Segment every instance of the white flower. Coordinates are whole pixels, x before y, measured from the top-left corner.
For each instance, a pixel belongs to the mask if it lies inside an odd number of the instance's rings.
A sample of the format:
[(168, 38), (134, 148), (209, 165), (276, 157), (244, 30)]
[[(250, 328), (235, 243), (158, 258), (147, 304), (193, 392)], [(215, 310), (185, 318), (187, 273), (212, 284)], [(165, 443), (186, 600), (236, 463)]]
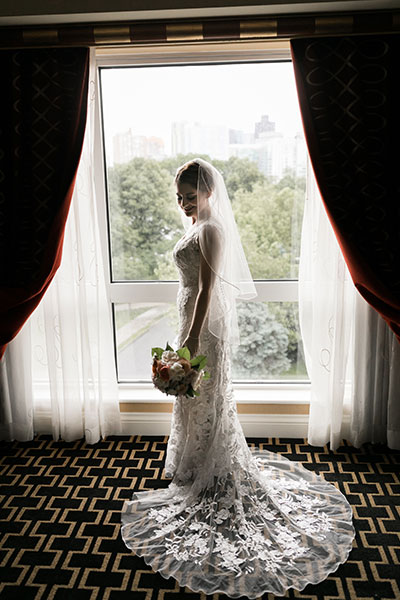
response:
[(170, 376), (177, 380), (183, 379), (185, 375), (185, 372), (181, 364), (177, 362), (176, 362), (171, 365), (170, 370)]
[(172, 351), (164, 351), (162, 355), (162, 361), (168, 364), (174, 363), (175, 362), (179, 360), (179, 356), (176, 352)]
[(225, 508), (222, 508), (216, 513), (215, 518), (215, 522), (218, 524), (222, 523), (224, 520), (228, 519), (230, 515), (229, 511)]

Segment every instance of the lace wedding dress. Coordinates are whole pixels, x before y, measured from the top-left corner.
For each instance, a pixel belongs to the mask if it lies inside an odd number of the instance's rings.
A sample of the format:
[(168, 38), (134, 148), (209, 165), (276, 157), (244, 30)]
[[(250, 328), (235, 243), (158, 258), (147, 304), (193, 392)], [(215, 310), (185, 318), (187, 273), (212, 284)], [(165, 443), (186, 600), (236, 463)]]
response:
[[(354, 536), (351, 509), (346, 499), (335, 487), (297, 463), (265, 450), (250, 451), (238, 420), (231, 384), (229, 346), (216, 338), (203, 325), (199, 352), (207, 356), (211, 379), (202, 383), (200, 396), (194, 399), (179, 396), (175, 401), (165, 469), (167, 477), (174, 478), (167, 489), (135, 493), (131, 501), (125, 502), (122, 518), (122, 536), (125, 544), (165, 578), (173, 577), (183, 586), (210, 594), (220, 591), (234, 598), (241, 596), (255, 598), (268, 591), (281, 596), (290, 586), (300, 591), (308, 584), (319, 583), (348, 558)], [(178, 304), (180, 318), (179, 345), (185, 340), (191, 323), (198, 286), (198, 272), (200, 260), (199, 227), (194, 225), (175, 246), (174, 257), (180, 273)], [(217, 279), (213, 290), (223, 304), (223, 295)]]

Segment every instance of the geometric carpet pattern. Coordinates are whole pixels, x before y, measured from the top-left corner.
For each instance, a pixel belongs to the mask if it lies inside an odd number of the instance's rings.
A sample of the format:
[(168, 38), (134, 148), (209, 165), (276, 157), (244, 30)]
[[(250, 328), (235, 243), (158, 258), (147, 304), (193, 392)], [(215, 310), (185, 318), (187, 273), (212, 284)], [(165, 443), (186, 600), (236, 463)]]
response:
[[(167, 436), (111, 436), (94, 445), (87, 445), (83, 439), (74, 442), (54, 441), (51, 436), (41, 435), (29, 442), (0, 442), (0, 600), (227, 600), (224, 594), (204, 595), (179, 586), (173, 578), (166, 580), (128, 550), (120, 538), (120, 520), (122, 504), (134, 491), (167, 486), (170, 480), (165, 478), (164, 465)], [(359, 450), (345, 443), (333, 453), (326, 447), (309, 446), (305, 440), (268, 438), (262, 439), (248, 438), (249, 446), (260, 446), (300, 462), (307, 468), (320, 474), (344, 493), (352, 506), (357, 534), (348, 561), (318, 586), (309, 585), (301, 593), (290, 589), (283, 598), (310, 600), (400, 600), (400, 452), (381, 445), (364, 444)], [(275, 595), (265, 594), (261, 600), (279, 600)]]

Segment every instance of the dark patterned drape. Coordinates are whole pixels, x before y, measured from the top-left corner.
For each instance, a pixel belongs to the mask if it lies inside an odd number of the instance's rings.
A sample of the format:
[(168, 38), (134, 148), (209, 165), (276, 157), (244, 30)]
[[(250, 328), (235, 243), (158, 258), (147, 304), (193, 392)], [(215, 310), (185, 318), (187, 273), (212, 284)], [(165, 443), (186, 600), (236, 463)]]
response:
[(89, 50), (85, 48), (0, 51), (0, 59), (2, 90), (0, 98), (0, 358), (4, 353), (6, 345), (16, 334), (40, 301), (60, 264), (64, 231), (82, 146), (86, 119), (89, 58)]
[(400, 340), (400, 181), (399, 158), (400, 132), (400, 104), (399, 81), (400, 35), (381, 35), (377, 36), (343, 37), (293, 40), (291, 44), (299, 99), (308, 147), (316, 178), (325, 206), (353, 280), (359, 292), (384, 318)]

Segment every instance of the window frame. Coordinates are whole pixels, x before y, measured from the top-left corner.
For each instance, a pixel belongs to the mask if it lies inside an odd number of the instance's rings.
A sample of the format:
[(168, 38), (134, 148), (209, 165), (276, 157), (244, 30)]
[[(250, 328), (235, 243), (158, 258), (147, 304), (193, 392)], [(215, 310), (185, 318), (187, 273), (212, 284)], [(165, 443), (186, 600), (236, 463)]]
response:
[[(291, 61), (290, 44), (283, 40), (269, 40), (264, 42), (207, 43), (151, 45), (134, 46), (127, 48), (96, 48), (97, 87), (95, 117), (95, 138), (97, 142), (94, 149), (95, 192), (98, 204), (99, 227), (102, 239), (107, 241), (102, 246), (108, 302), (112, 310), (114, 303), (131, 303), (133, 297), (140, 302), (154, 302), (154, 292), (156, 287), (163, 302), (176, 302), (178, 281), (130, 281), (124, 282), (112, 281), (111, 260), (111, 243), (108, 224), (108, 210), (105, 149), (104, 145), (100, 82), (100, 69), (109, 67), (150, 66), (197, 64), (205, 64), (271, 62)], [(240, 403), (260, 402), (265, 403), (303, 404), (309, 402), (310, 380), (277, 380), (263, 381), (252, 381), (234, 382), (235, 399)], [(255, 284), (258, 295), (256, 302), (298, 302), (298, 280), (256, 280)], [(138, 382), (118, 382), (120, 402), (171, 403), (170, 399), (154, 388), (151, 382), (136, 381)], [(113, 312), (115, 366), (117, 370), (116, 330)]]

